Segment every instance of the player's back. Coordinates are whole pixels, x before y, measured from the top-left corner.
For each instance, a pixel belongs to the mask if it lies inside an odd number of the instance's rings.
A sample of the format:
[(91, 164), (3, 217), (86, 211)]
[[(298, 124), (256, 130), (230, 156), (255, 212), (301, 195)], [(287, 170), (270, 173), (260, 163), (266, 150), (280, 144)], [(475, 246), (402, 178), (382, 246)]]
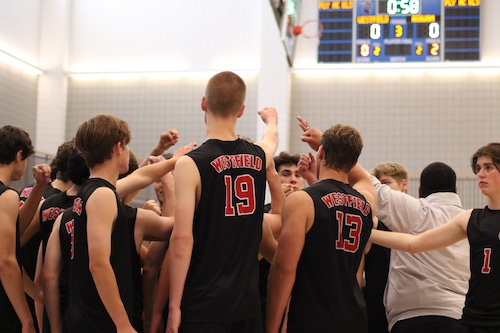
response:
[(373, 225), (370, 206), (362, 195), (347, 184), (331, 179), (325, 179), (305, 189), (313, 200), (315, 213), (313, 225), (306, 234), (304, 246), (297, 268), (296, 280), (293, 288), (289, 313), (288, 332), (347, 332), (351, 333), (366, 332), (367, 328), (367, 317), (365, 301), (360, 288), (356, 279), (356, 273), (358, 268)]
[(258, 146), (241, 139), (233, 141), (207, 140), (203, 145), (188, 154), (194, 161), (198, 168), (201, 179), (201, 193), (196, 209), (193, 224), (194, 247), (182, 302), (183, 319), (188, 320), (219, 321), (232, 321), (260, 316), (260, 306), (258, 290), (258, 250), (261, 238), (266, 183), (265, 174), (266, 163), (264, 151)]
[[(71, 256), (69, 268), (69, 302), (63, 325), (65, 331), (72, 332), (114, 332), (116, 328), (100, 298), (91, 273), (89, 269), (89, 261), (87, 237), (87, 217), (85, 206), (88, 199), (97, 188), (105, 186), (114, 189), (112, 185), (103, 179), (91, 178), (81, 188), (74, 203), (71, 215), (73, 219), (73, 232), (72, 239), (74, 243), (71, 249)], [(110, 262), (117, 280), (117, 284), (123, 304), (131, 319), (133, 297), (130, 245), (130, 237), (126, 214), (122, 204), (116, 194), (116, 201), (118, 208), (118, 216), (115, 222), (111, 236), (111, 249)], [(61, 224), (61, 229), (66, 228)]]

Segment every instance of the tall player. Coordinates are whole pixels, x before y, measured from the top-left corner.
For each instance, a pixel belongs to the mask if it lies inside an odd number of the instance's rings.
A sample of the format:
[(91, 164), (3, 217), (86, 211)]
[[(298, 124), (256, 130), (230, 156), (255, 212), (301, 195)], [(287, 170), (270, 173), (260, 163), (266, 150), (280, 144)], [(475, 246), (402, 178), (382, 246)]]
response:
[(245, 108), (246, 85), (239, 76), (231, 72), (220, 72), (209, 80), (201, 105), (207, 127), (207, 140), (197, 149), (178, 160), (175, 170), (175, 195), (176, 199), (175, 222), (170, 244), (170, 299), (167, 332), (177, 333), (180, 327), (182, 332), (216, 332), (257, 333), (262, 331), (258, 285), (258, 252), (262, 234), (267, 166), (276, 151), (278, 139), (277, 114), (275, 108), (264, 108), (258, 112), (267, 125), (262, 140), (254, 144), (238, 137), (235, 129), (237, 120), (242, 116)]

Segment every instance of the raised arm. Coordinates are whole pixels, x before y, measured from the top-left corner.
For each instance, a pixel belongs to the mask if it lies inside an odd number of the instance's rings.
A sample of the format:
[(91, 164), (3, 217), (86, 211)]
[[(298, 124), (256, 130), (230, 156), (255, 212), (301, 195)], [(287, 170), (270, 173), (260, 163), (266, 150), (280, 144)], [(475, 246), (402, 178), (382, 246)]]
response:
[[(149, 156), (156, 156), (161, 155), (167, 150), (178, 142), (179, 138), (179, 134), (177, 130), (175, 128), (166, 131), (161, 134), (160, 137), (158, 144), (154, 147)], [(140, 165), (139, 167), (142, 167), (148, 164), (148, 159), (145, 159)]]
[(44, 201), (39, 201), (39, 204), (37, 209), (30, 223), (21, 235), (20, 239), (21, 247), (23, 247), (36, 233), (40, 231), (40, 209), (43, 202)]
[(268, 263), (272, 263), (276, 251), (277, 245), (277, 241), (274, 235), (270, 224), (268, 220), (272, 214), (264, 214), (264, 217), (262, 227), (262, 237), (259, 249), (259, 255), (263, 257)]
[(318, 150), (320, 145), (321, 145), (321, 140), (323, 133), (323, 132), (316, 128), (310, 126), (308, 122), (300, 116), (297, 116), (297, 118), (299, 126), (303, 131), (303, 136), (302, 134), (301, 140), (309, 145), (312, 150), (316, 151)]
[(36, 212), (46, 187), (51, 181), (50, 177), (51, 169), (49, 165), (45, 164), (41, 164), (39, 165), (35, 165), (32, 169), (33, 176), (35, 180), (35, 184), (33, 188), (28, 197), (24, 203), (19, 209), (19, 215), (20, 229), (21, 235), (31, 222)]
[(262, 139), (254, 143), (258, 145), (266, 152), (266, 168), (270, 162), (273, 158), (276, 152), (278, 145), (278, 129), (277, 125), (278, 121), (278, 117), (276, 109), (273, 107), (265, 107), (258, 112), (261, 118), (267, 126), (263, 134)]
[(118, 180), (116, 187), (117, 194), (122, 198), (138, 190), (145, 188), (160, 178), (167, 173), (173, 170), (176, 162), (178, 158), (191, 151), (197, 144), (193, 142), (188, 145), (182, 147), (177, 150), (176, 151), (171, 159), (152, 164), (139, 168), (125, 178)]
[(300, 175), (307, 181), (308, 185), (312, 185), (318, 182), (317, 176), (316, 161), (314, 156), (311, 152), (307, 154), (301, 154), (299, 161), (297, 165), (297, 170)]
[(375, 217), (377, 205), (377, 196), (375, 190), (368, 174), (364, 169), (358, 161), (353, 167), (348, 174), (348, 179), (351, 186), (363, 195), (370, 205), (372, 209), (372, 216)]
[(275, 168), (274, 160), (270, 160), (272, 161), (266, 169), (266, 176), (269, 187), (270, 194), (271, 200), (271, 211), (264, 216), (265, 222), (271, 229), (273, 235), (276, 240), (278, 238), (281, 231), (282, 223), (281, 219), (282, 209), (285, 201), (285, 197), (282, 189), (280, 181), (279, 176)]

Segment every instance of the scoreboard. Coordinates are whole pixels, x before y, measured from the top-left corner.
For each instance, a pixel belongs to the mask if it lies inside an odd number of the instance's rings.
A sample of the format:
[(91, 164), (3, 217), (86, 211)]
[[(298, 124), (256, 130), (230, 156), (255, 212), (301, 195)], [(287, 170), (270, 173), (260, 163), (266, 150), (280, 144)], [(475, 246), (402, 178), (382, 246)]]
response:
[(318, 1), (319, 21), (323, 27), (318, 48), (318, 63), (334, 63), (407, 62), (473, 61), (480, 61), (480, 0), (358, 0), (354, 1)]

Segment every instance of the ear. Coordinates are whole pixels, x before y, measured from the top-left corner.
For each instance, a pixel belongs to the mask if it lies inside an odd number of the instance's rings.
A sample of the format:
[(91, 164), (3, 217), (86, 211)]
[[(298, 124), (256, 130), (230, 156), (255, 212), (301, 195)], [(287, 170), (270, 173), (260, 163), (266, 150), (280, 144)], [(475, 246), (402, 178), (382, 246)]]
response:
[(406, 193), (408, 189), (408, 181), (407, 179), (403, 179), (401, 183), (402, 186), (401, 190)]
[(122, 152), (124, 150), (123, 146), (121, 142), (117, 142), (113, 147), (113, 154), (117, 155), (119, 156)]
[(241, 109), (240, 110), (237, 115), (237, 118), (239, 118), (244, 114), (245, 106), (246, 105), (242, 105)]
[(318, 160), (323, 161), (325, 156), (325, 153), (322, 145), (320, 145), (319, 149), (318, 147), (317, 158)]
[(206, 112), (207, 110), (207, 105), (206, 98), (207, 97), (203, 96), (201, 102), (201, 109)]
[(421, 198), (422, 198), (422, 194), (420, 193), (422, 193), (421, 188), (419, 185), (418, 192), (418, 197)]
[(23, 158), (23, 152), (24, 151), (20, 150), (16, 153), (16, 159), (17, 161), (21, 161)]

